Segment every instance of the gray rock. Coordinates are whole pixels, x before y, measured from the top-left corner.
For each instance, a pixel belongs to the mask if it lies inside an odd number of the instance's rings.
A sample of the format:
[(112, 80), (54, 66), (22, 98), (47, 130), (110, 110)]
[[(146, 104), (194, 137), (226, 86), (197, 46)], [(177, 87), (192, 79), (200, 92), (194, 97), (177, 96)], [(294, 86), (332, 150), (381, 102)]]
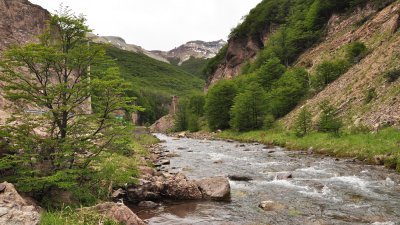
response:
[(40, 208), (36, 206), (28, 204), (28, 202), (19, 195), (12, 184), (6, 182), (2, 183), (5, 187), (4, 191), (0, 195), (0, 224), (7, 224), (36, 225), (40, 223), (40, 216), (39, 212)]
[(213, 178), (208, 178), (200, 180), (196, 182), (199, 187), (199, 188), (202, 193), (204, 199), (223, 200), (228, 200), (230, 196), (230, 185), (228, 179), (220, 177), (217, 177)]
[(248, 181), (252, 180), (252, 178), (247, 176), (235, 175), (230, 175), (228, 176), (230, 180), (235, 181)]

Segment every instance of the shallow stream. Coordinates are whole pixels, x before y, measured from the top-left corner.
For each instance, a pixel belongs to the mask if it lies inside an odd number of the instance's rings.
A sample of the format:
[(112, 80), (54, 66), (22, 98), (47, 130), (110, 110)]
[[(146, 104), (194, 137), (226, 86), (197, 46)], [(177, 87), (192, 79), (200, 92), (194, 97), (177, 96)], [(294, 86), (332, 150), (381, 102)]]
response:
[[(308, 154), (300, 151), (288, 151), (280, 147), (270, 148), (257, 143), (245, 144), (234, 142), (200, 140), (184, 138), (179, 140), (157, 133), (158, 138), (167, 142), (161, 144), (166, 152), (179, 154), (181, 157), (171, 158), (171, 164), (164, 169), (170, 172), (182, 172), (192, 179), (199, 179), (216, 176), (227, 177), (231, 175), (250, 177), (251, 181), (230, 181), (231, 189), (231, 202), (197, 201), (165, 202), (155, 209), (133, 209), (139, 216), (150, 224), (286, 224), (359, 224), (392, 225), (400, 224), (400, 174), (380, 166), (359, 165), (346, 160)], [(274, 201), (284, 205), (287, 209), (279, 211), (264, 211), (258, 207), (259, 203), (266, 200)], [(293, 178), (285, 179), (278, 179), (279, 175), (291, 174)]]

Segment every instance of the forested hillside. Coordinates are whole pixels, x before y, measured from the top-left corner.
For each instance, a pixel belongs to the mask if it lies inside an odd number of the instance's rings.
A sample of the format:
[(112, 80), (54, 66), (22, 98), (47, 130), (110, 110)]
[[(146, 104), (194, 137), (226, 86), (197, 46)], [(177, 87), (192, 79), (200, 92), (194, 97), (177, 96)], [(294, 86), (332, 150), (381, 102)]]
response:
[(155, 60), (143, 54), (121, 50), (113, 47), (107, 47), (107, 55), (115, 59), (116, 63), (120, 70), (121, 76), (132, 84), (130, 95), (138, 98), (137, 104), (145, 108), (145, 111), (139, 113), (140, 123), (143, 124), (147, 122), (151, 123), (168, 113), (168, 107), (170, 103), (172, 95), (185, 96), (194, 93), (199, 93), (204, 85), (204, 81), (199, 78), (172, 65)]

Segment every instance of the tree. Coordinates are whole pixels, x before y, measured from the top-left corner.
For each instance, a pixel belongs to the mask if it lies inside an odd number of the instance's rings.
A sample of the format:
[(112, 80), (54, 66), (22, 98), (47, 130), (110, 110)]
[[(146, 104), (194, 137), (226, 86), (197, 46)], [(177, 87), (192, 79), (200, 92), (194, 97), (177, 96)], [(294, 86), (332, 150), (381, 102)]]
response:
[(237, 93), (237, 89), (235, 85), (232, 80), (222, 80), (210, 88), (206, 96), (205, 111), (206, 118), (208, 122), (209, 128), (212, 130), (229, 128), (230, 115), (229, 112), (233, 104), (233, 100)]
[(278, 79), (285, 73), (286, 69), (286, 68), (283, 64), (282, 66), (280, 59), (276, 57), (272, 57), (267, 60), (261, 67), (257, 72), (257, 76), (259, 80), (259, 82), (265, 90), (270, 90), (272, 83)]
[(337, 60), (333, 60), (329, 61), (329, 60), (324, 61), (316, 67), (316, 73), (313, 80), (313, 86), (316, 88), (320, 89), (325, 87), (329, 84), (334, 81), (347, 71), (350, 65), (347, 60), (339, 59)]
[(322, 111), (321, 115), (318, 122), (318, 131), (321, 132), (329, 132), (335, 134), (335, 135), (339, 135), (339, 131), (340, 129), (343, 125), (342, 121), (336, 115), (336, 113), (337, 109), (331, 105), (328, 104), (330, 103), (326, 100), (320, 103), (319, 106)]
[(246, 131), (259, 128), (263, 125), (262, 121), (267, 113), (267, 109), (266, 95), (264, 91), (260, 85), (256, 83), (251, 83), (244, 92), (237, 95), (234, 100), (234, 104), (231, 109), (230, 113), (231, 119), (230, 123), (231, 127), (236, 129), (240, 131)]
[(201, 94), (197, 94), (199, 95), (193, 95), (189, 97), (189, 109), (190, 113), (195, 115), (198, 117), (199, 117), (203, 116), (204, 112), (205, 98), (205, 96)]
[(176, 131), (184, 131), (188, 129), (189, 115), (188, 104), (189, 106), (188, 100), (185, 98), (181, 98), (178, 103), (178, 109), (174, 116), (175, 120), (174, 129)]
[[(103, 178), (99, 175), (104, 172), (98, 165), (105, 154), (117, 153), (122, 154), (133, 153), (130, 143), (129, 131), (133, 128), (123, 120), (116, 118), (124, 111), (132, 112), (139, 108), (132, 105), (134, 98), (124, 97), (128, 86), (119, 76), (118, 68), (112, 67), (113, 63), (105, 57), (105, 51), (101, 45), (91, 45), (86, 33), (90, 31), (85, 24), (85, 18), (76, 16), (66, 10), (59, 15), (53, 15), (48, 24), (48, 29), (38, 37), (38, 43), (30, 43), (24, 46), (14, 45), (3, 57), (1, 75), (5, 97), (13, 103), (11, 107), (14, 112), (5, 125), (0, 127), (0, 137), (9, 141), (9, 154), (0, 159), (0, 171), (3, 175), (1, 179), (12, 182), (22, 191), (34, 191), (39, 198), (53, 188), (64, 188), (77, 191), (82, 190), (98, 192), (98, 188)], [(126, 168), (121, 173), (125, 174), (124, 182), (132, 181), (132, 177), (135, 173), (134, 168)], [(24, 109), (40, 109), (40, 114), (25, 114)], [(93, 107), (94, 111), (90, 112), (90, 103)], [(103, 68), (90, 70), (91, 65), (95, 68)]]
[(296, 128), (296, 135), (299, 137), (303, 137), (309, 133), (310, 133), (312, 126), (312, 116), (311, 112), (306, 106), (302, 108), (296, 120), (295, 126)]

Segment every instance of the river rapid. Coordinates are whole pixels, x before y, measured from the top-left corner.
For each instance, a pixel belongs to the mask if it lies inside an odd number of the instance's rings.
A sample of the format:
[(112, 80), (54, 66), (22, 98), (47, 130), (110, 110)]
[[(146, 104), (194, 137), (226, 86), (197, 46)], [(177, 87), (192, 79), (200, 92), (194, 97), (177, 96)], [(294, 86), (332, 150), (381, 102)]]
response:
[[(133, 208), (134, 212), (140, 217), (150, 224), (324, 224), (359, 224), (392, 225), (400, 224), (400, 174), (381, 166), (362, 165), (320, 155), (312, 155), (299, 151), (288, 151), (279, 147), (269, 148), (258, 143), (246, 144), (235, 142), (201, 140), (184, 138), (177, 140), (162, 134), (155, 134), (161, 140), (166, 140), (161, 145), (165, 152), (177, 154), (181, 157), (171, 158), (171, 163), (162, 169), (171, 172), (182, 172), (191, 179), (200, 179), (210, 177), (246, 176), (252, 179), (248, 181), (230, 181), (231, 189), (231, 202), (200, 201), (162, 202), (156, 209), (147, 209)], [(277, 211), (264, 211), (258, 207), (261, 201), (273, 201), (284, 205), (286, 209)], [(281, 179), (290, 173), (293, 178)]]

